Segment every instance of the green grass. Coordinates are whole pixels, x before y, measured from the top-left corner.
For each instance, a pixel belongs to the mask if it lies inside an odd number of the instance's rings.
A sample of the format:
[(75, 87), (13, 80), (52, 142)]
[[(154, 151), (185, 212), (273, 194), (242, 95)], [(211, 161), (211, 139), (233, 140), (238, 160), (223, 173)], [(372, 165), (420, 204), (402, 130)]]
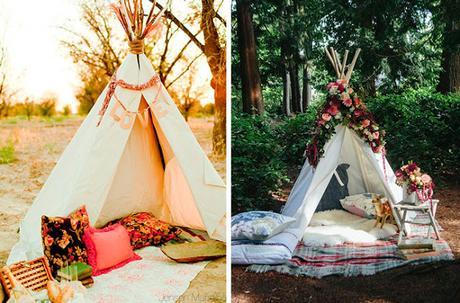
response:
[(16, 153), (14, 143), (10, 140), (4, 145), (0, 146), (0, 164), (6, 164), (14, 162), (16, 159)]

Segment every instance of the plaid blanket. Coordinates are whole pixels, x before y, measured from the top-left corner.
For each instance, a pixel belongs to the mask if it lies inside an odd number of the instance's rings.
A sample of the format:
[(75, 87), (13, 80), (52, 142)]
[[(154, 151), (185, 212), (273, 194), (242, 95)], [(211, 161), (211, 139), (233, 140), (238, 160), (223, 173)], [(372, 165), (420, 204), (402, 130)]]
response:
[[(253, 265), (247, 268), (248, 271), (259, 272), (273, 271), (295, 275), (300, 275), (317, 278), (320, 278), (331, 275), (338, 275), (347, 277), (356, 276), (366, 276), (375, 274), (379, 272), (410, 264), (412, 265), (423, 264), (441, 261), (447, 261), (454, 260), (453, 254), (447, 242), (443, 240), (435, 241), (435, 248), (441, 254), (434, 256), (428, 256), (410, 260), (404, 259), (397, 245), (397, 235), (385, 241), (380, 241), (370, 244), (353, 244), (353, 243), (324, 247), (305, 246), (302, 242), (299, 242), (293, 254), (292, 258), (285, 263), (280, 265)], [(417, 230), (416, 234), (426, 234), (427, 230), (426, 227), (422, 228), (417, 227), (411, 224), (412, 234), (416, 228)]]

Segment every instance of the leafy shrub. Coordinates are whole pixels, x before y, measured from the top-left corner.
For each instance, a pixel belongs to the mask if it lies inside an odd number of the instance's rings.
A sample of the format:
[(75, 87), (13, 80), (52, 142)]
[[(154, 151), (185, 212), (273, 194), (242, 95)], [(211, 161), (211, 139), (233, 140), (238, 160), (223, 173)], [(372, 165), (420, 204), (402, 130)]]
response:
[(409, 91), (399, 95), (392, 94), (366, 100), (368, 107), (374, 114), (378, 122), (386, 131), (386, 148), (389, 160), (394, 168), (407, 161), (412, 160), (420, 165), (424, 171), (429, 173), (438, 181), (456, 177), (460, 172), (460, 155), (459, 151), (460, 137), (459, 133), (460, 127), (460, 95), (444, 95), (423, 90)]
[(14, 162), (16, 160), (16, 156), (14, 143), (10, 140), (5, 144), (6, 145), (0, 146), (0, 164), (6, 164)]
[(278, 142), (273, 128), (267, 117), (253, 116), (234, 113), (232, 120), (232, 212), (236, 213), (249, 210), (258, 209), (266, 209), (268, 204), (272, 201), (272, 194), (280, 189), (283, 183), (287, 180), (286, 173), (286, 168), (280, 157), (282, 154), (282, 149)]
[(283, 149), (282, 159), (289, 165), (302, 165), (306, 159), (304, 156), (305, 149), (311, 138), (311, 133), (314, 131), (318, 108), (322, 105), (322, 102), (316, 102), (309, 107), (306, 113), (297, 115), (291, 118), (287, 118), (277, 126), (277, 134), (279, 142)]
[(37, 105), (40, 115), (46, 117), (51, 117), (55, 115), (56, 113), (56, 103), (57, 103), (56, 99), (50, 97), (44, 100), (40, 103)]

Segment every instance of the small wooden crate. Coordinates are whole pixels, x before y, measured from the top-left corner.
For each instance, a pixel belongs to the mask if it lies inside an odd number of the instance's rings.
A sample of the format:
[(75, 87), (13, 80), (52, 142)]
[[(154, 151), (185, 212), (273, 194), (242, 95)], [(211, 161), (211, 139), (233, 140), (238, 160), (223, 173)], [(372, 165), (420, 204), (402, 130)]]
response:
[(3, 267), (0, 273), (0, 280), (3, 286), (5, 293), (9, 298), (11, 291), (14, 286), (12, 282), (10, 277), (12, 276), (20, 283), (26, 288), (35, 291), (39, 291), (47, 287), (47, 281), (53, 280), (49, 266), (47, 260), (43, 257), (28, 261), (26, 261), (13, 264), (12, 265)]

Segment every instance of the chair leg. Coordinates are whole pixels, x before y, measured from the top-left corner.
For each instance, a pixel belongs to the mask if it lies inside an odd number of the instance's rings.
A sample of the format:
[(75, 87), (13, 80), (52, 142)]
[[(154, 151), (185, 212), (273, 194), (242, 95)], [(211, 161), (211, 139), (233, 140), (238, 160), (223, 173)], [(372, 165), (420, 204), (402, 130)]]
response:
[[(436, 223), (433, 216), (430, 209), (429, 211), (428, 209), (428, 213), (430, 220), (432, 226), (433, 226), (435, 233), (437, 241), (438, 239), (439, 241), (440, 237), (438, 229), (436, 225)], [(430, 231), (430, 228), (429, 229)]]

